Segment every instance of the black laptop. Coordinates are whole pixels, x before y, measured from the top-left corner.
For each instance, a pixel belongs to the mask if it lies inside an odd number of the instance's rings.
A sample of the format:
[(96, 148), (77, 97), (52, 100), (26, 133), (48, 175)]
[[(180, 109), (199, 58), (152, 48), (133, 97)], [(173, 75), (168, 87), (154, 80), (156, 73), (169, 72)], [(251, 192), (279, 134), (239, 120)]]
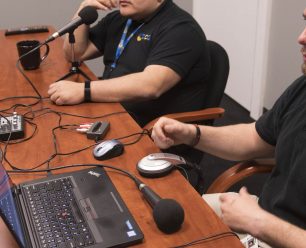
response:
[(110, 247), (126, 247), (141, 242), (143, 238), (143, 234), (108, 176), (103, 169), (98, 167), (52, 176), (14, 186), (0, 161), (0, 215), (14, 236), (21, 247), (59, 248), (90, 247), (97, 247), (101, 248)]

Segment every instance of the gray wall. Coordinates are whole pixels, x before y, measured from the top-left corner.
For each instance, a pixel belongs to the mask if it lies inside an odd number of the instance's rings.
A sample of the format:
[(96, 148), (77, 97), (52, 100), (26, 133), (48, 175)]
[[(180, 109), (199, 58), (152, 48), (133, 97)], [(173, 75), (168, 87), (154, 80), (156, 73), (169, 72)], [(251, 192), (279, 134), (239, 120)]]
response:
[(16, 27), (20, 26), (49, 24), (54, 26), (58, 28), (62, 25), (69, 21), (74, 12), (81, 1), (70, 1), (54, 0), (50, 1), (46, 0), (33, 0), (19, 1), (1, 0), (0, 5), (0, 13), (1, 19), (0, 28)]
[(303, 11), (306, 6), (305, 4), (305, 0), (295, 0), (285, 1), (273, 0), (272, 5), (271, 20), (271, 24), (269, 36), (268, 59), (267, 68), (266, 87), (264, 97), (264, 107), (270, 109), (273, 105), (275, 101), (281, 94), (301, 73), (302, 56), (300, 52), (301, 46), (297, 43), (297, 38), (305, 27), (305, 21), (302, 16)]
[(187, 11), (191, 14), (192, 14), (193, 6), (193, 0), (174, 0), (175, 3), (179, 6)]
[[(68, 23), (82, 1), (80, 0), (26, 0), (22, 1), (0, 0), (0, 14), (1, 20), (0, 25), (0, 29), (12, 28), (33, 25), (52, 25), (57, 29)], [(101, 58), (99, 58), (94, 60), (86, 62), (94, 73), (99, 76), (101, 75), (104, 67)], [(174, 0), (178, 5), (185, 9), (190, 13), (192, 12), (192, 0)], [(101, 16), (105, 15), (101, 12)]]

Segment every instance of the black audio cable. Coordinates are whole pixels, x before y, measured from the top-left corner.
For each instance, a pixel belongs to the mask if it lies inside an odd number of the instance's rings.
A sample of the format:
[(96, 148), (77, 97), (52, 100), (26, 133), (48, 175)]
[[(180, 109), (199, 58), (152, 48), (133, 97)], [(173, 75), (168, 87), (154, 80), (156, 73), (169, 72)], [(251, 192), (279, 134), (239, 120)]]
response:
[(39, 49), (44, 45), (45, 45), (44, 43), (40, 43), (39, 45), (26, 53), (19, 57), (16, 63), (16, 66), (19, 71), (26, 80), (30, 85), (34, 91), (35, 91), (37, 95), (39, 100), (43, 99), (42, 98), (41, 94), (39, 92), (31, 80), (24, 72), (20, 66), (20, 63), (21, 59), (27, 56), (33, 52)]
[(231, 231), (226, 231), (228, 232), (222, 232), (201, 238), (198, 239), (181, 245), (170, 247), (171, 248), (180, 248), (189, 247), (195, 245), (199, 245), (203, 243), (212, 241), (223, 238), (229, 237), (233, 237), (233, 236), (239, 239), (240, 242), (239, 236), (236, 233)]

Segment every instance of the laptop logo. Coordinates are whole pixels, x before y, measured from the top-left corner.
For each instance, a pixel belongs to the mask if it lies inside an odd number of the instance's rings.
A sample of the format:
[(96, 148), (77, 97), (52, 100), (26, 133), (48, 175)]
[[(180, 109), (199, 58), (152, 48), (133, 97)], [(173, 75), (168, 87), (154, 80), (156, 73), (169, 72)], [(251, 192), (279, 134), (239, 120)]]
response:
[(132, 237), (137, 235), (135, 231), (134, 232), (133, 227), (130, 221), (128, 219), (126, 222), (127, 228), (128, 226), (129, 231), (127, 231), (127, 233), (128, 237)]
[(98, 178), (102, 175), (98, 173), (93, 171), (90, 171), (87, 173), (93, 176), (96, 176)]

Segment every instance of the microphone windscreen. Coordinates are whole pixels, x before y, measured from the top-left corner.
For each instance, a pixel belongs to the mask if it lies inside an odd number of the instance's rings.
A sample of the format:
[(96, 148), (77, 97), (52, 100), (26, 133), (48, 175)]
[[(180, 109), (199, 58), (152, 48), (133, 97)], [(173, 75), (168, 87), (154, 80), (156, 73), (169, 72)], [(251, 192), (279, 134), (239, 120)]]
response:
[(161, 199), (155, 206), (153, 210), (153, 217), (158, 228), (163, 232), (168, 234), (173, 233), (179, 230), (184, 220), (184, 211), (180, 204), (174, 200), (172, 199)]
[(78, 14), (79, 16), (86, 25), (89, 25), (93, 23), (97, 20), (98, 16), (97, 10), (93, 7), (89, 6), (87, 6), (80, 10), (80, 12)]

